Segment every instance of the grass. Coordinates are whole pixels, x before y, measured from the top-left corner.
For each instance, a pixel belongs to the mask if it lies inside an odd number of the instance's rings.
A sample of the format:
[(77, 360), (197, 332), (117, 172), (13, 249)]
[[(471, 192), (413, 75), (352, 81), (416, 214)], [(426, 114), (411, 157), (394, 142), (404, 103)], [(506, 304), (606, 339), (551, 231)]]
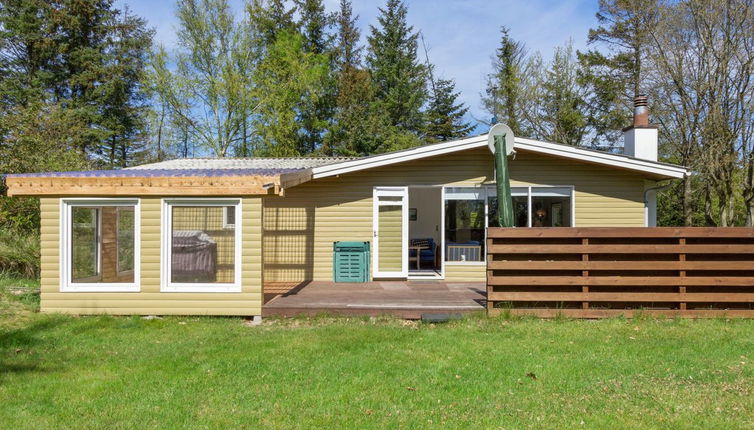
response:
[(419, 428), (433, 427), (464, 428), (754, 428), (754, 320), (695, 320), (613, 319), (598, 321), (470, 318), (435, 326), (386, 318), (371, 319), (328, 318), (268, 320), (261, 326), (251, 326), (236, 318), (176, 317), (148, 320), (137, 317), (75, 317), (34, 313), (32, 299), (6, 292), (15, 280), (0, 281), (4, 306), (0, 323), (0, 427), (9, 428)]

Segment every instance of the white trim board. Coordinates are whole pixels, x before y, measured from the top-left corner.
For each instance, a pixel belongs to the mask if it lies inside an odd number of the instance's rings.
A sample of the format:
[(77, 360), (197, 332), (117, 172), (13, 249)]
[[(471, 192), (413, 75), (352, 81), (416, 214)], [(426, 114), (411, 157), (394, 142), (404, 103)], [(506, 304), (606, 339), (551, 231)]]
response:
[[(570, 146), (516, 137), (514, 147), (515, 149), (607, 166), (658, 176), (665, 178), (679, 179), (685, 177), (689, 171), (683, 167), (625, 156)], [(480, 136), (422, 146), (412, 149), (393, 152), (312, 168), (312, 179), (318, 179), (371, 168), (384, 166), (407, 161), (419, 159), (487, 146), (487, 134)]]

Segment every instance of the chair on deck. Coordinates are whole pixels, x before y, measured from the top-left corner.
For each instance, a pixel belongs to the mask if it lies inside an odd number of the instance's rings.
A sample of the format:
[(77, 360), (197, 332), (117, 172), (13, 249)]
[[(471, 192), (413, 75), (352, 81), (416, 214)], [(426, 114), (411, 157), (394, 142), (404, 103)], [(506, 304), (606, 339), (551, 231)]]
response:
[[(418, 257), (419, 259), (419, 267), (421, 267), (423, 263), (430, 263), (431, 267), (435, 269), (436, 251), (436, 246), (434, 240), (431, 238), (423, 238), (419, 239), (410, 239), (410, 246), (420, 246), (425, 247), (425, 249), (421, 249)], [(417, 250), (410, 250), (409, 259), (411, 261), (416, 261), (417, 256), (416, 253)]]

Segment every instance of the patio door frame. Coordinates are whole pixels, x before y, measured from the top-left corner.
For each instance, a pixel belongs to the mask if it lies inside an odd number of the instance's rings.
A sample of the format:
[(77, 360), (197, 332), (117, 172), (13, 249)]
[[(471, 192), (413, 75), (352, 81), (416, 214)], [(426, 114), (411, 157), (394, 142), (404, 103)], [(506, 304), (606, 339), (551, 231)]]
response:
[[(445, 278), (445, 222), (445, 186), (441, 185), (409, 185), (408, 189), (424, 189), (439, 190), (439, 205), (436, 209), (440, 214), (438, 229), (439, 227), (439, 239), (437, 243), (439, 250), (439, 259), (440, 263), (439, 268), (439, 276), (429, 278), (426, 276), (416, 275), (412, 276), (411, 273), (410, 266), (407, 273), (408, 280), (444, 280)], [(410, 208), (412, 205), (409, 196), (408, 204)], [(408, 253), (408, 241), (405, 245)]]
[[(406, 279), (408, 276), (408, 186), (375, 186), (373, 189), (373, 251), (373, 278), (401, 278)], [(382, 206), (393, 206), (401, 208), (402, 231), (401, 250), (401, 271), (379, 271), (379, 208)], [(381, 197), (400, 197), (400, 201), (391, 200), (381, 201)]]

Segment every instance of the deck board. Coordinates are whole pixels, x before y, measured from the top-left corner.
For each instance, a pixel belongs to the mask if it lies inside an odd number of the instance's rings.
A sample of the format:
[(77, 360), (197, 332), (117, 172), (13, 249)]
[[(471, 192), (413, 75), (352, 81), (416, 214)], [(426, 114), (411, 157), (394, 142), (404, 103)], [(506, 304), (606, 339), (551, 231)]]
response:
[[(288, 293), (278, 295), (270, 299), (263, 307), (263, 316), (274, 316), (314, 315), (323, 313), (343, 315), (391, 315), (409, 319), (417, 319), (426, 313), (462, 313), (475, 312), (484, 310), (485, 296), (485, 283), (469, 283), (430, 281), (378, 281), (366, 283), (340, 283), (316, 281), (293, 286)], [(265, 292), (279, 290), (280, 285), (265, 285)]]

